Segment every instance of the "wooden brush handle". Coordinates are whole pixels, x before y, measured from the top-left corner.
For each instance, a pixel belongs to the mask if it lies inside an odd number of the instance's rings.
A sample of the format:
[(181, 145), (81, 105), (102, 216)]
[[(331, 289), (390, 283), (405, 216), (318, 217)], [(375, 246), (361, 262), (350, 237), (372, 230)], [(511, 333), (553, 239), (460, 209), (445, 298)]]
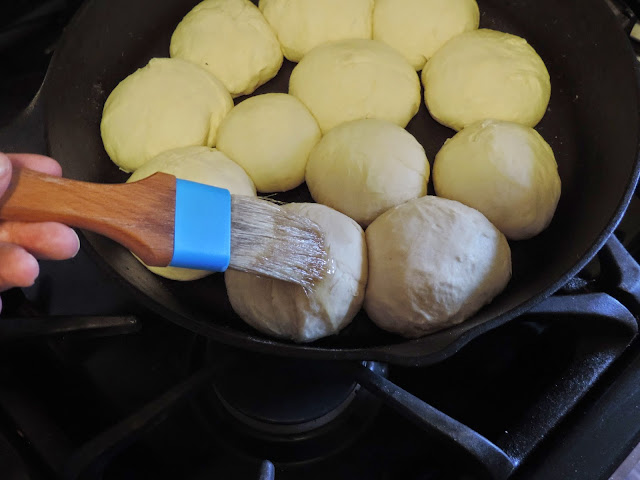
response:
[(0, 219), (7, 220), (40, 222), (53, 221), (99, 233), (125, 246), (149, 266), (165, 266), (169, 264), (173, 255), (176, 178), (170, 175), (158, 173), (140, 181), (126, 184), (97, 184), (60, 178), (25, 169), (14, 169), (10, 185), (5, 194), (0, 199)]

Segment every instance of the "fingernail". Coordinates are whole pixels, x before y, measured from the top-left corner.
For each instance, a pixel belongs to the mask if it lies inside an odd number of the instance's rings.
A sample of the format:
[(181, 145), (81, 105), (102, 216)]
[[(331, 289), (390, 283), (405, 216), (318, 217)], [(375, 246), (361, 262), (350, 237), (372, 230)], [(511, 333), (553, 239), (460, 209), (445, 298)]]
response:
[(10, 161), (8, 157), (4, 154), (0, 152), (0, 178), (4, 177), (10, 173), (11, 171), (12, 166)]
[(77, 241), (77, 248), (75, 252), (72, 256), (73, 259), (78, 253), (80, 249), (80, 240), (78, 235), (77, 232), (76, 233), (74, 229), (73, 231), (76, 237)]

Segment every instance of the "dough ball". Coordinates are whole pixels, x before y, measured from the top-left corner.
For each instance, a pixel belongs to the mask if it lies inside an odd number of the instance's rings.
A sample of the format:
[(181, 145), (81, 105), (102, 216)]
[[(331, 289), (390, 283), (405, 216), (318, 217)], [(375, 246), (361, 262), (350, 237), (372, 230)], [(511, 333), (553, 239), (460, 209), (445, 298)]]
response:
[(510, 122), (486, 120), (468, 126), (446, 142), (437, 155), (434, 165), (434, 184), (437, 195), (458, 201), (481, 212), (501, 231), (510, 239), (517, 240), (534, 237), (548, 226), (554, 214), (561, 192), (561, 182), (553, 152), (550, 146), (534, 129)]
[(316, 119), (323, 133), (346, 121), (367, 118), (377, 118), (390, 121), (404, 128), (418, 110), (421, 98), (419, 77), (409, 63), (397, 51), (385, 44), (379, 41), (351, 39), (324, 44), (310, 51), (294, 69), (290, 78), (289, 93), (299, 98), (309, 109)]
[(288, 204), (284, 208), (309, 218), (318, 224), (324, 232), (330, 261), (333, 268), (332, 273), (306, 292), (301, 286), (282, 281), (231, 270), (225, 271), (225, 280), (229, 299), (233, 308), (240, 317), (255, 328), (267, 334), (300, 342), (309, 342), (336, 333), (349, 324), (362, 306), (368, 273), (366, 248), (363, 231), (353, 220), (325, 206), (316, 204)]
[(215, 146), (218, 125), (234, 105), (228, 92), (215, 76), (193, 64), (179, 59), (155, 58), (149, 64), (125, 78), (112, 92), (105, 103), (101, 125), (101, 133), (105, 149), (113, 162), (126, 172), (132, 172), (161, 152), (184, 146)]
[(428, 62), (422, 73), (422, 80), (425, 87), (425, 103), (434, 119), (446, 126), (459, 130), (472, 123), (489, 118), (514, 122), (533, 127), (541, 120), (549, 103), (551, 88), (549, 75), (545, 65), (533, 48), (522, 38), (509, 34), (486, 29), (482, 29), (461, 34), (448, 41)]
[[(137, 170), (126, 182), (132, 182), (140, 180), (158, 172), (170, 174), (182, 179), (227, 189), (233, 194), (251, 196), (256, 196), (255, 187), (243, 169), (218, 150), (206, 147), (184, 147), (162, 153)], [(155, 274), (169, 279), (181, 281), (190, 281), (200, 279), (212, 273), (208, 271), (173, 267), (146, 267)]]
[(490, 301), (506, 287), (511, 275), (511, 253), (506, 239), (481, 213), (458, 202), (433, 196), (426, 196), (406, 203), (386, 212), (370, 225), (366, 232), (370, 273), (365, 299), (364, 307), (370, 319), (383, 329), (411, 338), (415, 338), (462, 322)]
[(450, 39), (458, 34), (479, 28), (479, 10), (475, 0), (375, 0), (373, 39), (385, 42), (402, 53), (416, 70), (422, 70), (426, 63), (441, 46)]
[(357, 38), (366, 39), (371, 39), (372, 33), (372, 14), (375, 0), (260, 0), (259, 7), (267, 20), (275, 31), (282, 48), (285, 57), (294, 62), (299, 62), (305, 54), (318, 45), (332, 41)]
[(206, 69), (218, 77), (233, 96), (249, 94), (275, 76), (282, 65), (283, 57), (279, 44), (274, 33), (256, 6), (248, 0), (205, 0), (194, 7), (178, 25), (171, 38), (170, 51), (171, 57), (176, 57), (191, 61)]
[(278, 93), (270, 93), (249, 98), (237, 105), (227, 116), (219, 128), (217, 148), (244, 168), (253, 181), (258, 191), (266, 193), (287, 191), (300, 185), (304, 181), (305, 167), (311, 150), (321, 137), (321, 132), (315, 119), (304, 105), (296, 98), (290, 95)]
[(365, 119), (344, 123), (328, 132), (311, 152), (306, 172), (306, 182), (312, 196), (315, 201), (329, 206), (349, 216), (363, 226), (367, 226), (381, 214), (390, 208), (426, 194), (430, 168), (424, 149), (410, 133), (394, 124), (383, 120)]

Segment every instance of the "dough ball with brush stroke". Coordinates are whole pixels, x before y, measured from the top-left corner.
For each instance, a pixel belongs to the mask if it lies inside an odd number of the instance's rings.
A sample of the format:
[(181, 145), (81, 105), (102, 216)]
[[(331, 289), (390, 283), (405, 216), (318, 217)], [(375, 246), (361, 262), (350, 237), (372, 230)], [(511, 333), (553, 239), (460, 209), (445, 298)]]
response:
[(372, 14), (375, 0), (260, 0), (259, 7), (267, 20), (274, 30), (281, 45), (285, 57), (290, 61), (299, 62), (305, 54), (317, 46), (328, 42), (353, 38), (370, 39), (372, 35)]
[(112, 92), (105, 103), (101, 124), (101, 133), (105, 149), (113, 162), (126, 172), (133, 171), (158, 154), (171, 149), (186, 146), (215, 146), (218, 125), (234, 105), (228, 92), (215, 76), (193, 64), (179, 59), (156, 58), (123, 80)]
[(550, 77), (544, 62), (532, 47), (522, 37), (487, 29), (480, 29), (461, 34), (451, 39), (431, 58), (422, 72), (422, 79), (425, 89), (425, 102), (433, 118), (445, 126), (458, 130), (477, 121), (491, 119), (510, 121), (533, 127), (541, 120), (547, 109), (551, 92)]
[(530, 238), (544, 230), (552, 220), (561, 192), (561, 181), (553, 152), (549, 145), (534, 129), (510, 122), (486, 120), (468, 126), (446, 142), (435, 158), (433, 174), (435, 190), (438, 196), (458, 201), (481, 212), (501, 231), (510, 239), (519, 240)]
[(511, 254), (506, 238), (479, 212), (458, 202), (433, 196), (426, 196), (406, 203), (388, 211), (373, 222), (366, 231), (370, 272), (364, 306), (369, 318), (381, 328), (411, 338), (415, 338), (463, 322), (504, 289), (511, 276)]
[[(251, 180), (241, 167), (231, 160), (218, 150), (206, 147), (184, 147), (162, 153), (137, 170), (126, 182), (132, 182), (140, 180), (158, 172), (170, 174), (182, 179), (227, 189), (234, 195), (256, 196), (256, 190)], [(154, 267), (146, 266), (149, 270), (158, 275), (172, 280), (185, 281), (197, 280), (212, 273), (208, 271), (172, 267)], [(204, 207), (201, 215), (207, 215)]]
[(220, 125), (217, 148), (243, 167), (252, 179), (258, 191), (266, 193), (287, 191), (300, 185), (304, 181), (305, 169), (310, 152), (321, 137), (321, 132), (315, 119), (304, 105), (296, 98), (288, 94), (270, 93), (249, 98), (236, 105)]
[(307, 185), (315, 201), (329, 206), (349, 216), (365, 227), (381, 214), (390, 208), (426, 194), (430, 168), (424, 149), (418, 141), (406, 130), (390, 122), (373, 119), (346, 122), (328, 132), (312, 151), (307, 165), (306, 176)]
[(426, 63), (440, 47), (453, 37), (466, 31), (477, 29), (479, 24), (479, 9), (475, 0), (376, 0), (374, 14), (374, 27), (373, 38), (385, 42), (402, 53), (416, 70), (422, 70)]
[(257, 7), (248, 0), (205, 0), (194, 7), (177, 26), (171, 38), (170, 49), (171, 57), (181, 58), (195, 63), (206, 69), (218, 77), (233, 96), (247, 95), (276, 75), (282, 65), (283, 57), (280, 46), (273, 31)]
[(316, 119), (323, 133), (342, 123), (352, 120), (370, 118), (387, 120), (404, 128), (418, 111), (421, 99), (420, 82), (417, 73), (401, 54), (388, 45), (374, 40), (350, 39), (323, 44), (310, 51), (293, 70), (290, 78), (289, 93), (300, 99), (309, 109)]
[(344, 215), (323, 205), (298, 203), (283, 206), (290, 211), (308, 217), (319, 225), (324, 233), (328, 250), (330, 269), (328, 276), (308, 290), (298, 285), (231, 270), (225, 271), (225, 280), (229, 299), (234, 310), (244, 321), (266, 334), (299, 342), (309, 342), (338, 332), (350, 323), (362, 305), (368, 273), (366, 248), (364, 234), (359, 225)]

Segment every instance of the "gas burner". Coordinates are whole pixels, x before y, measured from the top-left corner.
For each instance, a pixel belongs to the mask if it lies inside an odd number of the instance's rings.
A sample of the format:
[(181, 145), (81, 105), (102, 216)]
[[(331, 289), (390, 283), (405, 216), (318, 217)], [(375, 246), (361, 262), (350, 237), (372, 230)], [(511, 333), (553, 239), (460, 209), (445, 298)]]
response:
[[(280, 464), (300, 464), (322, 459), (346, 449), (364, 433), (378, 412), (382, 402), (354, 382), (345, 362), (329, 362), (272, 357), (225, 348), (209, 341), (200, 357), (209, 365), (219, 365), (211, 385), (192, 402), (202, 423), (219, 442), (238, 453), (258, 459), (267, 458)], [(375, 362), (362, 362), (370, 371), (386, 377), (387, 365)]]

